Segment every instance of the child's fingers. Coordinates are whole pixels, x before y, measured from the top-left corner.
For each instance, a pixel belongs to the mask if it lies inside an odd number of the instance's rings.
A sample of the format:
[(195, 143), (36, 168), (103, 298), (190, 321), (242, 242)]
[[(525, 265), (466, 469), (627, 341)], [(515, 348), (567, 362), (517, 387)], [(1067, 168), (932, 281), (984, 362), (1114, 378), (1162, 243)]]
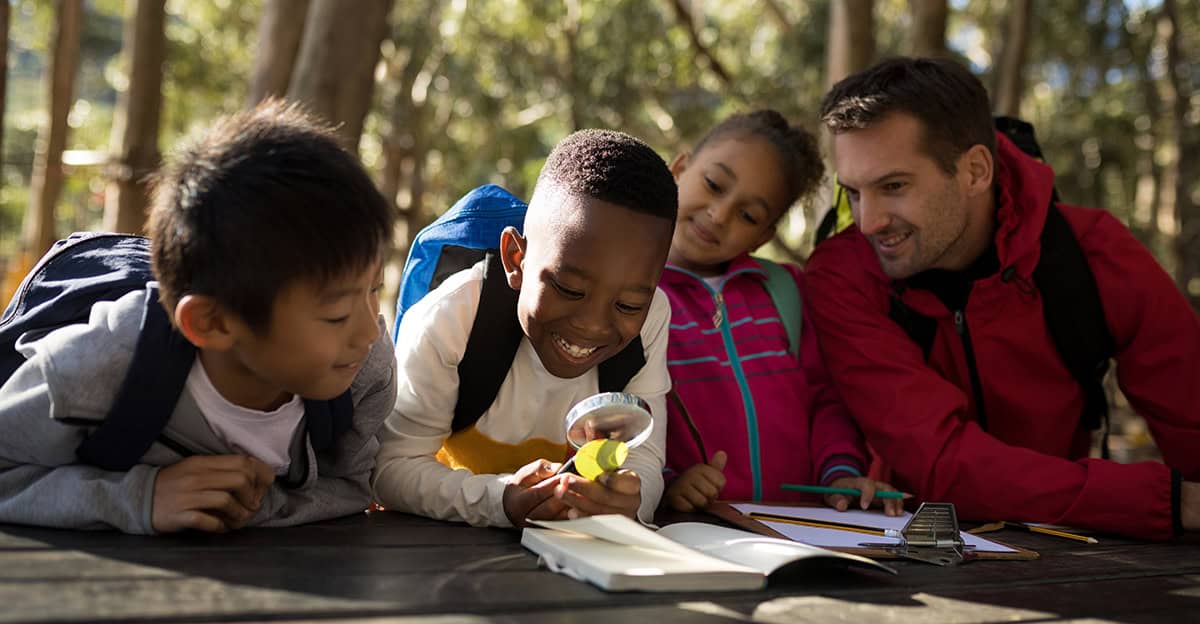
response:
[(873, 501), (875, 500), (876, 484), (869, 479), (861, 479), (858, 485), (858, 489), (861, 491), (860, 500), (860, 507), (864, 510), (868, 509)]
[(837, 494), (825, 495), (825, 501), (827, 505), (841, 512), (847, 511), (851, 502), (851, 498), (845, 495)]
[(903, 501), (899, 499), (888, 499), (884, 501), (884, 510), (886, 515), (891, 516), (898, 516), (902, 514), (903, 510)]
[(622, 494), (635, 495), (640, 493), (640, 479), (637, 474), (627, 470), (620, 470), (616, 472), (606, 472), (602, 473), (597, 477), (596, 482), (613, 491)]
[(568, 506), (553, 496), (544, 499), (529, 510), (526, 514), (526, 518), (537, 520), (554, 520), (565, 519)]
[(193, 509), (178, 514), (175, 525), (174, 530), (179, 530), (190, 529), (213, 533), (224, 533), (231, 529), (220, 519), (215, 515), (198, 510)]
[(694, 509), (706, 508), (713, 498), (708, 496), (694, 488), (688, 488), (682, 493)]
[(557, 495), (568, 505), (587, 515), (593, 515), (605, 513), (618, 513), (629, 515), (635, 513), (640, 503), (640, 490), (636, 493), (627, 493), (611, 489), (599, 483), (587, 480), (571, 474), (574, 478), (567, 480), (556, 489)]
[(551, 462), (545, 459), (538, 459), (527, 464), (518, 469), (514, 474), (510, 482), (522, 486), (532, 486), (553, 476), (558, 465)]
[(695, 510), (694, 505), (680, 492), (675, 492), (669, 495), (668, 500), (674, 509), (681, 512), (691, 512)]

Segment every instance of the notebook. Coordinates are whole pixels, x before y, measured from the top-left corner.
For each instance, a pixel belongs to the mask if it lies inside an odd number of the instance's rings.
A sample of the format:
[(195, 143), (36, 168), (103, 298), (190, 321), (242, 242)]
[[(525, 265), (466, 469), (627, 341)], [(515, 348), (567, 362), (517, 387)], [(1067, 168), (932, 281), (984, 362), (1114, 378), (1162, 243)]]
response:
[(539, 528), (525, 528), (521, 544), (538, 555), (541, 561), (549, 569), (595, 585), (607, 591), (727, 591), (762, 589), (766, 584), (767, 577), (781, 568), (804, 561), (818, 561), (895, 573), (893, 569), (861, 556), (838, 552), (740, 530), (696, 522), (676, 523), (655, 531), (621, 515), (601, 515), (573, 520), (534, 522)]
[[(901, 541), (896, 538), (870, 535), (842, 530), (818, 528), (780, 521), (771, 521), (770, 516), (796, 520), (855, 525), (880, 529), (902, 529), (912, 516), (908, 511), (899, 516), (890, 517), (877, 510), (868, 511), (850, 510), (843, 513), (828, 507), (800, 505), (743, 503), (714, 503), (708, 510), (715, 515), (747, 530), (830, 549), (873, 557), (891, 557), (886, 548)], [(1036, 552), (964, 532), (959, 532), (966, 547), (978, 557), (988, 559), (1030, 560), (1039, 558)]]

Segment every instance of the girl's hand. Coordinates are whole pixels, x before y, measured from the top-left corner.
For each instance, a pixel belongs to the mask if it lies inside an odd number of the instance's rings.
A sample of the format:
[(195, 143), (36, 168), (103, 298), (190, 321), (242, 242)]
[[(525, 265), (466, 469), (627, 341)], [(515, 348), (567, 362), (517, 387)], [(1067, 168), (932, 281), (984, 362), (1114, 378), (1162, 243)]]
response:
[(689, 512), (704, 508), (717, 499), (726, 482), (723, 472), (727, 459), (727, 454), (723, 451), (718, 451), (712, 456), (707, 464), (696, 464), (686, 470), (670, 484), (666, 491), (665, 496), (671, 507), (678, 511)]
[[(859, 489), (862, 493), (859, 499), (859, 505), (864, 511), (873, 505), (882, 508), (887, 516), (900, 516), (903, 511), (903, 499), (882, 499), (876, 498), (876, 491), (897, 491), (890, 484), (873, 480), (867, 477), (852, 477), (848, 476), (836, 479), (828, 485), (831, 487)], [(854, 497), (841, 494), (826, 494), (823, 501), (829, 506), (841, 511), (847, 511)]]

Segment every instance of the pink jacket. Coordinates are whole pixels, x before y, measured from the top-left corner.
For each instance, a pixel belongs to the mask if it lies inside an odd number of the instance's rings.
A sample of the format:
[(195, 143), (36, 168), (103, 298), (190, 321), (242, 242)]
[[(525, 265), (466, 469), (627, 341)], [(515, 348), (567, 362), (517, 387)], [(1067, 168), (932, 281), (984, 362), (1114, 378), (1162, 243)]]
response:
[[(667, 461), (668, 479), (722, 450), (728, 454), (722, 499), (780, 501), (811, 499), (815, 497), (783, 490), (782, 483), (812, 484), (827, 483), (837, 477), (862, 474), (866, 463), (862, 439), (827, 374), (807, 315), (803, 315), (799, 360), (788, 352), (787, 332), (763, 283), (767, 275), (756, 260), (745, 254), (733, 261), (715, 289), (694, 273), (668, 264), (659, 285), (670, 299), (672, 314), (667, 359), (674, 390), (668, 400)], [(796, 266), (786, 266), (803, 293), (801, 273)], [(681, 401), (694, 427), (694, 431), (679, 405)]]

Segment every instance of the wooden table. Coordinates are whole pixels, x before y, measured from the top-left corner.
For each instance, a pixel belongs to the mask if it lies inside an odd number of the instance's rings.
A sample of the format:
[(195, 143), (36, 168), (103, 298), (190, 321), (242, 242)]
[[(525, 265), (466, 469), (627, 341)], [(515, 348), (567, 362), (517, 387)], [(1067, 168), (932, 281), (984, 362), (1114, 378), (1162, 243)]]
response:
[(1092, 617), (1124, 622), (1161, 621), (1200, 621), (1200, 536), (1165, 544), (1139, 543), (1104, 537), (1098, 546), (1010, 531), (998, 535), (1006, 541), (1040, 551), (1041, 560), (1028, 562), (976, 561), (953, 569), (906, 561), (895, 562), (900, 576), (827, 569), (794, 571), (772, 580), (767, 590), (754, 593), (607, 594), (593, 587), (538, 568), (535, 557), (520, 547), (516, 531), (472, 528), (383, 511), (291, 529), (246, 530), (223, 536), (199, 535), (149, 537), (0, 526), (0, 622), (156, 620), (225, 622), (250, 620), (432, 622), (440, 624), (496, 622), (584, 622), (588, 624), (758, 621), (775, 622), (928, 622), (1053, 621)]

